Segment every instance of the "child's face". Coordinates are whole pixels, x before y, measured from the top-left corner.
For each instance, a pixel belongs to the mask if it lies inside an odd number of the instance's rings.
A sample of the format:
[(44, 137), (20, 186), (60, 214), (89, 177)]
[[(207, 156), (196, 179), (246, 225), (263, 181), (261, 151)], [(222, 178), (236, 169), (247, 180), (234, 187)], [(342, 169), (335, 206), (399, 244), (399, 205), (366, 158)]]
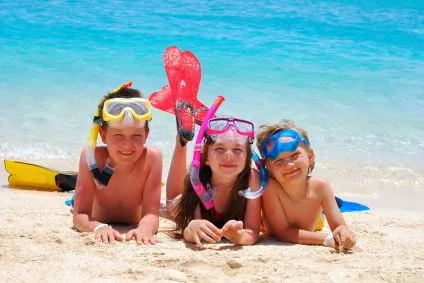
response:
[(135, 162), (140, 158), (144, 150), (144, 146), (148, 133), (145, 127), (134, 127), (132, 126), (120, 128), (108, 127), (100, 132), (103, 142), (107, 145), (109, 154), (114, 163), (123, 165), (127, 164), (131, 164)]
[(296, 182), (305, 181), (308, 174), (309, 167), (313, 159), (313, 155), (306, 152), (305, 149), (299, 146), (294, 151), (290, 152), (282, 152), (275, 160), (267, 159), (267, 168), (271, 171), (271, 176), (277, 180), (281, 184), (286, 184)]
[(245, 166), (246, 159), (247, 153), (247, 147), (246, 143), (240, 143), (236, 141), (227, 141), (221, 142), (214, 143), (209, 147), (208, 151), (206, 164), (210, 166), (213, 173), (226, 178), (233, 178), (242, 172)]

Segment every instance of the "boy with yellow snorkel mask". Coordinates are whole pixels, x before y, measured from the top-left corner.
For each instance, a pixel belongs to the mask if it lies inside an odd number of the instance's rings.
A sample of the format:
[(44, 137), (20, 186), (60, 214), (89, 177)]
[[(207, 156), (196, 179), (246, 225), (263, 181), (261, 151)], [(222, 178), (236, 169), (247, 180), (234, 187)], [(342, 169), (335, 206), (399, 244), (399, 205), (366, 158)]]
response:
[[(138, 244), (155, 244), (154, 235), (157, 231), (159, 224), (159, 215), (162, 167), (162, 155), (160, 149), (144, 146), (150, 130), (148, 123), (152, 116), (150, 101), (142, 98), (138, 90), (130, 88), (131, 81), (105, 96), (98, 106), (90, 135), (89, 146), (82, 151), (79, 164), (79, 172), (76, 187), (73, 222), (75, 227), (82, 232), (94, 232), (96, 240), (105, 243), (112, 243), (123, 240), (122, 235), (109, 224), (121, 224), (135, 226), (126, 234), (126, 240), (135, 239)], [(96, 146), (98, 132), (106, 147)]]
[[(263, 218), (267, 234), (276, 236), (280, 241), (303, 244), (322, 245), (340, 249), (350, 250), (356, 245), (356, 238), (345, 222), (334, 196), (331, 186), (328, 181), (323, 178), (309, 175), (314, 167), (314, 153), (311, 147), (306, 131), (297, 127), (293, 121), (284, 120), (280, 123), (269, 125), (261, 125), (257, 140), (257, 146), (264, 160), (271, 178), (262, 196)], [(314, 232), (320, 219), (323, 211), (332, 232), (328, 233)]]

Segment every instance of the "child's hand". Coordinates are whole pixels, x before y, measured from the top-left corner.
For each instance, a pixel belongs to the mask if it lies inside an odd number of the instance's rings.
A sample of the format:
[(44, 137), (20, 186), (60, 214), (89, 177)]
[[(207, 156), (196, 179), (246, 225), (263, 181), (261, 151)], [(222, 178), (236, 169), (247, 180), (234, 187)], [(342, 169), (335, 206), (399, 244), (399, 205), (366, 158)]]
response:
[(223, 236), (229, 240), (237, 244), (239, 244), (239, 240), (241, 235), (242, 235), (243, 229), (243, 223), (242, 221), (230, 220), (223, 226), (222, 230), (223, 232)]
[(134, 237), (137, 243), (138, 244), (156, 244), (153, 233), (147, 229), (144, 228), (140, 226), (135, 229), (130, 230), (127, 234), (126, 236), (126, 240), (128, 241), (133, 239)]
[(111, 226), (107, 225), (96, 230), (94, 233), (95, 240), (106, 244), (110, 243), (112, 244), (116, 242), (117, 241), (122, 241), (123, 239), (120, 233), (112, 228)]
[(340, 225), (332, 232), (333, 234), (336, 249), (338, 247), (339, 250), (344, 250), (342, 249), (348, 250), (352, 249), (355, 246), (356, 242), (356, 238), (353, 232), (345, 225)]
[(197, 220), (192, 220), (187, 227), (187, 229), (188, 233), (192, 236), (195, 242), (198, 247), (203, 247), (201, 240), (204, 240), (210, 243), (215, 243), (220, 241), (222, 236), (222, 230), (217, 228), (215, 225), (210, 222), (206, 220), (200, 219), (195, 219)]

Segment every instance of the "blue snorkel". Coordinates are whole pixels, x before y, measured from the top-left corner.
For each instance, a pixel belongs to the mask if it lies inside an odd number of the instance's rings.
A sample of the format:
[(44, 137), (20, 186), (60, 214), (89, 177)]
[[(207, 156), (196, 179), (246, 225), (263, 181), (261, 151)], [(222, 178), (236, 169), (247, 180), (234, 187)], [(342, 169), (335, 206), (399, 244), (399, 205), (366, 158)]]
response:
[(263, 193), (268, 183), (269, 179), (269, 177), (265, 167), (262, 163), (262, 162), (259, 156), (256, 152), (256, 151), (252, 150), (252, 158), (254, 161), (257, 168), (260, 172), (260, 186), (258, 190), (256, 191), (252, 191), (250, 187), (249, 188), (245, 190), (241, 190), (238, 192), (240, 196), (242, 196), (248, 199), (255, 199), (261, 196)]

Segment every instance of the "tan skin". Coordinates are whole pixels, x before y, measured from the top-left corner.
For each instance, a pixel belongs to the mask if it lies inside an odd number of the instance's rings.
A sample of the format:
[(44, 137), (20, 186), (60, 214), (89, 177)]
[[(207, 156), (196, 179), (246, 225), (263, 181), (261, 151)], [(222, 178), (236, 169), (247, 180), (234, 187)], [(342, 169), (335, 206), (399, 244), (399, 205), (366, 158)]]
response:
[(330, 185), (326, 180), (320, 177), (312, 177), (308, 176), (308, 169), (313, 160), (314, 156), (312, 152), (300, 146), (292, 152), (283, 152), (274, 160), (266, 159), (266, 165), (272, 177), (262, 197), (263, 215), (266, 232), (271, 235), (276, 236), (280, 241), (296, 243), (318, 245), (322, 244), (327, 235), (326, 233), (318, 232), (314, 232), (314, 228), (320, 217), (321, 212), (324, 211), (327, 220), (335, 238), (330, 242), (330, 246), (334, 248), (350, 250), (355, 246), (356, 240), (354, 233), (348, 228), (341, 213), (340, 212)]
[[(159, 224), (159, 215), (162, 167), (162, 155), (160, 149), (144, 146), (149, 129), (133, 126), (123, 128), (114, 128), (109, 126), (105, 129), (100, 129), (100, 134), (103, 141), (108, 147), (96, 147), (95, 156), (97, 164), (100, 169), (105, 167), (107, 159), (111, 160), (111, 165), (115, 170), (106, 188), (98, 189), (95, 183), (93, 177), (86, 164), (86, 151), (82, 150), (79, 166), (79, 173), (76, 188), (73, 224), (80, 232), (91, 232), (101, 223), (132, 225), (136, 227), (126, 234), (125, 240), (135, 239), (138, 244), (155, 244), (154, 234), (157, 232)], [(95, 239), (104, 243), (113, 243), (124, 240), (120, 233), (110, 226), (105, 226), (98, 229), (95, 233)]]
[[(256, 243), (259, 239), (261, 202), (259, 198), (254, 200), (248, 200), (246, 206), (245, 217), (243, 221), (230, 220), (220, 229), (210, 222), (201, 218), (200, 207), (196, 207), (195, 217), (184, 230), (183, 237), (187, 242), (194, 243), (199, 247), (204, 247), (202, 242), (215, 243), (220, 242), (223, 237), (238, 245), (251, 245)], [(216, 194), (214, 199), (215, 209), (218, 213), (224, 212), (230, 200), (231, 190), (236, 180), (238, 174), (244, 169), (246, 156), (247, 144), (240, 144), (232, 142), (214, 143), (209, 149), (207, 164), (212, 168), (212, 174), (211, 185), (215, 190)], [(167, 181), (167, 204), (170, 212), (175, 205), (183, 190), (184, 177), (186, 173), (186, 147), (181, 146), (177, 139)], [(249, 183), (251, 188), (259, 188), (259, 175), (256, 169), (252, 169), (251, 176)]]

